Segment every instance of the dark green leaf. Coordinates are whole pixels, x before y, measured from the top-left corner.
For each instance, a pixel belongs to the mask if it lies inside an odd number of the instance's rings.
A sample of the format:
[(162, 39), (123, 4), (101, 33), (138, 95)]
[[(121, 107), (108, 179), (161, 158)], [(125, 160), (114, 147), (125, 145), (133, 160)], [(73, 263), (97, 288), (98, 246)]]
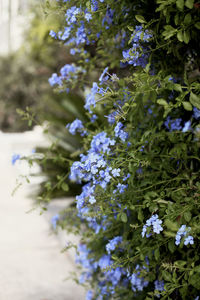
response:
[(126, 213), (123, 212), (121, 215), (121, 221), (125, 223), (127, 223), (127, 217)]
[(183, 32), (181, 29), (179, 32), (178, 30), (177, 37), (180, 42), (183, 42)]
[(135, 17), (138, 22), (142, 23), (146, 23), (146, 21), (143, 16), (139, 15), (136, 15)]
[(63, 190), (67, 192), (68, 190), (69, 192), (69, 188), (68, 184), (64, 183), (63, 182), (61, 186), (62, 190)]
[(198, 108), (199, 110), (200, 108), (200, 96), (197, 95), (192, 92), (190, 94), (190, 101), (194, 107)]
[(190, 111), (192, 111), (192, 104), (191, 106), (190, 102), (184, 101), (182, 103), (185, 110)]
[(185, 2), (185, 6), (191, 9), (193, 8), (194, 4), (194, 0), (186, 0)]
[(184, 213), (184, 217), (187, 222), (189, 222), (190, 221), (192, 216), (190, 212), (191, 211), (187, 211)]
[(176, 3), (177, 8), (182, 11), (184, 7), (184, 0), (177, 0)]

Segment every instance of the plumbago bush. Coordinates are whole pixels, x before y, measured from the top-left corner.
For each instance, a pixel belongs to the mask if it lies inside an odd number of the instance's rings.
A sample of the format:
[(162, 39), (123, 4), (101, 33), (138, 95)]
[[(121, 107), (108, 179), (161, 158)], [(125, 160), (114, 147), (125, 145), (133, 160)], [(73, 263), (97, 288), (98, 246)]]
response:
[(85, 94), (85, 121), (76, 119), (65, 127), (73, 135), (79, 134), (82, 138), (82, 146), (74, 155), (69, 176), (72, 181), (82, 184), (82, 193), (76, 196), (75, 206), (55, 218), (54, 223), (75, 232), (81, 236), (81, 243), (77, 249), (76, 262), (83, 268), (79, 282), (89, 288), (85, 299), (199, 299), (200, 291), (200, 243), (200, 184), (199, 180), (200, 114), (199, 52), (200, 4), (192, 0), (147, 0), (123, 1), (103, 0), (79, 1), (65, 0), (47, 3), (47, 11), (56, 10), (63, 22), (59, 32), (50, 31), (50, 36), (69, 46), (71, 55), (76, 57), (76, 63), (63, 65), (57, 73), (52, 74), (49, 82), (57, 92), (77, 92)]

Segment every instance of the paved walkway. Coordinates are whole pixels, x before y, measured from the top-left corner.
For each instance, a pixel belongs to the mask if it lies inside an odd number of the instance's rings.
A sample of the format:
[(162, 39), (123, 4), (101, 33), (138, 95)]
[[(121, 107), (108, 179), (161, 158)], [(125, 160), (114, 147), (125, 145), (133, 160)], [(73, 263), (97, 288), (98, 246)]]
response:
[(22, 187), (12, 198), (11, 193), (15, 185), (16, 178), (19, 173), (19, 167), (11, 165), (11, 157), (14, 152), (22, 152), (25, 147), (27, 151), (31, 151), (32, 143), (34, 139), (34, 135), (25, 133), (21, 135), (19, 134), (3, 134), (0, 132), (0, 189), (1, 193), (0, 200), (0, 264), (1, 268), (0, 273), (0, 300), (84, 300), (85, 291), (70, 280), (65, 282), (65, 278), (69, 276), (70, 271), (75, 271), (75, 266), (72, 258), (69, 252), (61, 253), (62, 246), (58, 238), (54, 235), (50, 234), (50, 226), (47, 217), (39, 215), (38, 210), (28, 214), (26, 213), (32, 206), (31, 200), (27, 198), (27, 187)]

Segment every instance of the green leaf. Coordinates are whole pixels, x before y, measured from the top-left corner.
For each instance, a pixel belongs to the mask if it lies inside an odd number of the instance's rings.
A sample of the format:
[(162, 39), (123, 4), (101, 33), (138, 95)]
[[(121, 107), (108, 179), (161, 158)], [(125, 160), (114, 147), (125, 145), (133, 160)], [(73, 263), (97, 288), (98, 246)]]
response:
[(163, 99), (159, 99), (158, 101), (157, 99), (157, 103), (164, 106), (168, 106), (168, 105), (167, 101)]
[(184, 7), (184, 0), (177, 0), (176, 3), (177, 8), (182, 11)]
[(187, 222), (189, 222), (190, 221), (192, 216), (190, 212), (188, 211), (187, 210), (184, 214), (184, 217)]
[(174, 28), (170, 25), (166, 25), (165, 27), (164, 25), (165, 30), (162, 34), (166, 40), (167, 39), (168, 39), (174, 35), (177, 31), (178, 30)]
[(187, 14), (186, 15), (184, 19), (184, 24), (189, 25), (191, 22), (191, 14), (189, 13)]
[(192, 111), (192, 104), (191, 106), (190, 102), (184, 101), (182, 103), (185, 110), (190, 111)]
[(62, 190), (63, 190), (67, 192), (68, 190), (69, 192), (69, 188), (68, 184), (64, 183), (63, 182), (61, 186)]
[(174, 264), (176, 266), (181, 268), (186, 265), (187, 262), (182, 260), (177, 260), (179, 261), (175, 261)]
[(138, 220), (142, 222), (143, 222), (144, 218), (144, 216), (141, 208), (140, 207), (138, 214)]
[(186, 0), (185, 2), (185, 6), (191, 9), (193, 8), (194, 4), (194, 0)]
[(166, 219), (165, 222), (166, 227), (172, 231), (176, 232), (178, 230), (178, 226), (177, 223), (175, 223), (168, 219)]
[(183, 42), (183, 31), (181, 30), (182, 31), (178, 31), (177, 36), (178, 40), (181, 42)]
[(179, 14), (177, 13), (174, 18), (175, 25), (178, 25), (179, 21)]
[(200, 277), (198, 273), (196, 273), (190, 277), (189, 278), (189, 283), (197, 289), (200, 290), (200, 278), (199, 280)]
[(162, 275), (164, 279), (164, 280), (169, 281), (171, 281), (172, 278), (170, 273), (168, 271), (164, 270), (162, 271)]
[(160, 253), (159, 248), (157, 248), (154, 253), (155, 258), (158, 262), (159, 256), (160, 258)]
[(175, 249), (176, 251), (176, 247), (174, 241), (175, 240), (170, 240), (172, 241), (168, 242), (168, 248), (171, 253), (174, 253)]
[(190, 35), (189, 31), (184, 31), (183, 35), (183, 39), (186, 44), (188, 44), (190, 40)]
[(200, 30), (200, 22), (197, 22), (197, 24), (196, 22), (194, 26), (198, 29)]
[(136, 20), (141, 23), (147, 23), (143, 16), (139, 15), (135, 15)]
[(200, 273), (200, 264), (198, 267), (197, 265), (194, 269), (194, 271)]
[(180, 92), (182, 92), (182, 88), (180, 84), (175, 83), (174, 86), (174, 90)]
[(123, 212), (121, 215), (121, 221), (125, 223), (127, 223), (127, 219), (128, 221), (126, 213)]
[(200, 109), (200, 96), (195, 94), (192, 92), (190, 92), (190, 101), (192, 105), (199, 109)]

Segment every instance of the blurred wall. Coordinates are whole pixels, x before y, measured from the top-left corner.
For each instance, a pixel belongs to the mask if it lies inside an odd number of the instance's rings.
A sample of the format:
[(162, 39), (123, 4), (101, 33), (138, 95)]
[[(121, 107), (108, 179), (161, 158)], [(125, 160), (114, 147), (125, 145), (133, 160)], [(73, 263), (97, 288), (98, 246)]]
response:
[(23, 41), (23, 29), (27, 27), (28, 21), (28, 8), (31, 0), (0, 0), (0, 34), (1, 38), (0, 45), (0, 55), (6, 55), (18, 49)]

